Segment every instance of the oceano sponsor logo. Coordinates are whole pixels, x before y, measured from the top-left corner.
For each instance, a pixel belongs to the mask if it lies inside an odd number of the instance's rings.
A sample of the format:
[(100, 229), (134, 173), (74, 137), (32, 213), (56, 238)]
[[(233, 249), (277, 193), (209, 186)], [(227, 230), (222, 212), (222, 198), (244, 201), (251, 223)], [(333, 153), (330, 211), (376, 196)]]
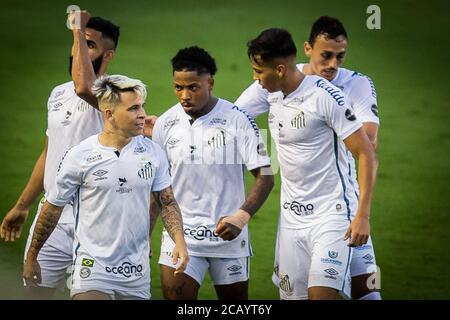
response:
[(140, 264), (136, 266), (128, 262), (123, 262), (121, 266), (117, 266), (111, 267), (106, 266), (105, 269), (106, 272), (124, 276), (124, 277), (129, 278), (133, 275), (136, 276), (142, 276), (142, 272), (143, 268)]
[(208, 228), (205, 226), (197, 226), (195, 229), (187, 228), (184, 229), (184, 233), (185, 235), (189, 235), (200, 241), (204, 240), (206, 238), (217, 238), (220, 236), (212, 230)]
[(338, 89), (326, 83), (328, 82), (325, 81), (320, 79), (316, 81), (316, 86), (323, 89), (330, 94), (333, 99), (337, 102), (339, 106), (343, 106), (345, 103), (344, 97), (341, 91)]
[(283, 208), (292, 212), (297, 215), (301, 216), (305, 216), (312, 215), (314, 212), (314, 205), (310, 203), (305, 205), (302, 204), (296, 201), (292, 201), (290, 204), (290, 202), (286, 202), (283, 204)]

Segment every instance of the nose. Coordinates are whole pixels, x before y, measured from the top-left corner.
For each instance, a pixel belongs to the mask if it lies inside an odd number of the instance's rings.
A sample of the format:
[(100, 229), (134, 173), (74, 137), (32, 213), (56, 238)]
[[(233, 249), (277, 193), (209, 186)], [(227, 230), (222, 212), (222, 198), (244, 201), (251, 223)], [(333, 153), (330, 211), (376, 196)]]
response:
[(337, 69), (338, 67), (338, 59), (336, 57), (332, 57), (334, 58), (330, 59), (330, 62), (328, 67), (331, 68)]
[(188, 91), (189, 90), (182, 90), (180, 96), (181, 100), (186, 101), (190, 100), (190, 95)]
[(139, 110), (138, 117), (139, 118), (144, 118), (146, 117), (146, 113), (144, 107), (141, 106)]

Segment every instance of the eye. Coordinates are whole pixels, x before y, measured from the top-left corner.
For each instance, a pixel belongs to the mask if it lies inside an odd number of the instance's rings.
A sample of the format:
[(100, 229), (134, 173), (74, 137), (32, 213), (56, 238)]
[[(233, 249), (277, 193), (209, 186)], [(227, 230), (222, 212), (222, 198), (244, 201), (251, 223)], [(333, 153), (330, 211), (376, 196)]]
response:
[(341, 53), (343, 54), (339, 54), (337, 57), (338, 60), (343, 60), (345, 57), (345, 53)]
[(95, 42), (91, 41), (92, 40), (87, 40), (87, 44), (89, 49), (95, 49), (96, 47), (96, 46)]
[(174, 88), (177, 92), (178, 91), (182, 90), (182, 87), (178, 85), (175, 85)]
[(331, 53), (325, 52), (320, 55), (325, 59), (330, 59), (331, 57)]
[(199, 88), (195, 85), (192, 85), (188, 87), (189, 90), (194, 92)]

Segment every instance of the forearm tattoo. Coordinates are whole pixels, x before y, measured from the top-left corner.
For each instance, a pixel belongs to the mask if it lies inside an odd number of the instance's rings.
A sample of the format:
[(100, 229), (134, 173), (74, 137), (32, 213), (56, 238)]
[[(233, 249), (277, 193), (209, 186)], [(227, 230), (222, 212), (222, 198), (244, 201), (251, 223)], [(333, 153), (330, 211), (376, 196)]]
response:
[(176, 201), (171, 186), (165, 189), (155, 193), (155, 197), (159, 206), (161, 207), (161, 217), (165, 228), (169, 234), (171, 238), (175, 241), (175, 236), (178, 231), (183, 232), (183, 223), (180, 209)]
[(40, 250), (55, 228), (58, 222), (62, 212), (62, 208), (53, 206), (48, 203), (45, 203), (42, 209), (42, 211), (38, 219), (35, 227), (31, 244), (29, 251), (36, 258)]

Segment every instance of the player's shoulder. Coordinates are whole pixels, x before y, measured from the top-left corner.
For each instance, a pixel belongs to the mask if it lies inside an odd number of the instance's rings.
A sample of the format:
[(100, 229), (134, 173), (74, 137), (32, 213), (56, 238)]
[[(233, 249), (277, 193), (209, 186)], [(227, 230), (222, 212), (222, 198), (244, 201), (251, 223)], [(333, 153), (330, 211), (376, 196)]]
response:
[(140, 135), (133, 138), (134, 140), (134, 151), (132, 152), (136, 153), (134, 154), (147, 152), (152, 153), (162, 153), (164, 152), (158, 143), (142, 135)]
[(344, 91), (356, 91), (369, 90), (373, 97), (376, 98), (376, 91), (374, 83), (372, 79), (367, 75), (363, 73), (343, 68), (339, 68), (339, 81), (338, 86), (342, 86)]
[(340, 106), (345, 105), (345, 99), (343, 91), (338, 87), (324, 78), (314, 75), (306, 76), (304, 81), (307, 81), (306, 85), (308, 89), (313, 91), (319, 97), (334, 101)]
[(244, 128), (250, 126), (254, 130), (257, 135), (259, 135), (259, 130), (255, 120), (249, 113), (230, 102), (224, 99), (220, 99), (220, 112), (228, 118), (230, 122), (230, 125), (234, 125), (237, 128)]
[(49, 99), (51, 101), (56, 101), (61, 99), (69, 95), (73, 95), (75, 91), (74, 90), (74, 85), (73, 81), (71, 81), (58, 85), (53, 88), (50, 94)]
[(90, 163), (92, 161), (100, 159), (101, 157), (96, 151), (95, 145), (98, 144), (98, 134), (89, 137), (83, 140), (78, 144), (68, 149), (64, 155), (63, 159), (66, 158), (70, 158), (71, 161), (78, 162), (78, 161)]
[(178, 102), (177, 104), (171, 107), (159, 116), (156, 123), (158, 127), (162, 129), (166, 129), (174, 125), (175, 123), (180, 121), (180, 113), (183, 111), (181, 106)]

